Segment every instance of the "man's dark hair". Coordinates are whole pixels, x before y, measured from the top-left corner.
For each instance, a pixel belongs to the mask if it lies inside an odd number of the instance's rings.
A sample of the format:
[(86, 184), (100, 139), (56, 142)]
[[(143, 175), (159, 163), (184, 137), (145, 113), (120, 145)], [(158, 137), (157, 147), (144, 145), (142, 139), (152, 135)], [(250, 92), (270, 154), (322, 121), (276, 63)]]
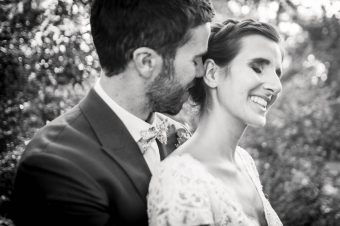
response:
[(148, 47), (153, 49), (163, 57), (174, 57), (177, 49), (186, 43), (190, 38), (189, 29), (194, 28), (198, 26), (211, 21), (214, 14), (210, 0), (94, 0), (92, 5), (90, 22), (94, 45), (95, 45), (101, 66), (108, 77), (123, 71), (128, 63), (131, 59), (133, 51), (140, 47)]

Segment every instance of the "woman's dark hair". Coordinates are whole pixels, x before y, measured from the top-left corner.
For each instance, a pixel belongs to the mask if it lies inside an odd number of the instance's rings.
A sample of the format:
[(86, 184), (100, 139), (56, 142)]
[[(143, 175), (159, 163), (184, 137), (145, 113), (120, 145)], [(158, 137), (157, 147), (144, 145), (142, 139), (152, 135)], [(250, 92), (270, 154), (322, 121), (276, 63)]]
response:
[[(203, 57), (203, 62), (207, 59), (212, 59), (220, 67), (224, 67), (228, 65), (236, 56), (239, 52), (241, 47), (241, 38), (245, 36), (256, 34), (261, 35), (275, 42), (280, 43), (280, 36), (276, 29), (272, 25), (262, 22), (256, 21), (251, 19), (247, 19), (240, 21), (229, 19), (221, 23), (217, 23), (212, 26), (211, 31), (211, 35), (209, 39), (208, 47), (208, 51)], [(202, 106), (205, 102), (206, 94), (202, 78), (195, 78), (195, 84), (190, 90), (191, 99), (198, 105)]]
[(99, 59), (101, 66), (105, 71), (108, 77), (123, 71), (130, 60), (134, 50), (140, 47), (148, 47), (153, 49), (163, 57), (174, 57), (178, 47), (184, 45), (190, 38), (190, 34), (189, 30), (212, 20), (214, 13), (210, 0), (94, 0), (92, 4), (90, 21), (93, 40)]

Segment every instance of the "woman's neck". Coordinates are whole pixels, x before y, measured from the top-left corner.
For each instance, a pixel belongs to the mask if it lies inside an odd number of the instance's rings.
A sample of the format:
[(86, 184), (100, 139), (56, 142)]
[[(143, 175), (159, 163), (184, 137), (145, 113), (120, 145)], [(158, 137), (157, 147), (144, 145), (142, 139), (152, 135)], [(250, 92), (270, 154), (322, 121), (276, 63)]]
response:
[(192, 138), (192, 142), (191, 143), (197, 147), (190, 153), (194, 156), (205, 161), (219, 162), (222, 161), (228, 161), (235, 164), (235, 151), (239, 141), (246, 127), (246, 125), (229, 113), (224, 109), (220, 108), (214, 108), (212, 109), (205, 109), (202, 113), (198, 126)]

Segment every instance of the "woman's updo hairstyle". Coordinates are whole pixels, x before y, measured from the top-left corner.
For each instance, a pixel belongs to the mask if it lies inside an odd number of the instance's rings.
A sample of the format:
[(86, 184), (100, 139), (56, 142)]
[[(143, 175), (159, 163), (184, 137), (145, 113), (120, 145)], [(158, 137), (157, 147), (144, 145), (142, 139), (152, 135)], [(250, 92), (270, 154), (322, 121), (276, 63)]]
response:
[[(213, 25), (211, 29), (211, 33), (208, 44), (208, 49), (207, 53), (203, 57), (203, 63), (207, 59), (212, 59), (220, 67), (225, 67), (235, 58), (239, 51), (241, 46), (241, 42), (240, 41), (242, 37), (255, 34), (261, 35), (277, 43), (281, 42), (279, 34), (275, 28), (271, 25), (263, 22), (256, 21), (251, 19), (247, 19), (240, 21), (229, 19), (221, 23), (217, 23)], [(206, 97), (206, 92), (204, 83), (203, 78), (195, 78), (195, 84), (189, 91), (193, 102), (202, 107), (204, 105)]]

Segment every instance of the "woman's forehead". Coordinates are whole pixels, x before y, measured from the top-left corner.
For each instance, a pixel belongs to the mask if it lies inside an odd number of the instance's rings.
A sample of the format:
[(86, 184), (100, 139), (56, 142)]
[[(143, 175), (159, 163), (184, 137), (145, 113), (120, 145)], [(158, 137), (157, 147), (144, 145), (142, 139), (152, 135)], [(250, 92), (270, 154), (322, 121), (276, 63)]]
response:
[(240, 43), (240, 47), (237, 56), (244, 58), (242, 59), (261, 58), (266, 59), (270, 61), (282, 61), (282, 54), (280, 46), (278, 43), (264, 36), (255, 34), (257, 35), (249, 35), (241, 38)]

